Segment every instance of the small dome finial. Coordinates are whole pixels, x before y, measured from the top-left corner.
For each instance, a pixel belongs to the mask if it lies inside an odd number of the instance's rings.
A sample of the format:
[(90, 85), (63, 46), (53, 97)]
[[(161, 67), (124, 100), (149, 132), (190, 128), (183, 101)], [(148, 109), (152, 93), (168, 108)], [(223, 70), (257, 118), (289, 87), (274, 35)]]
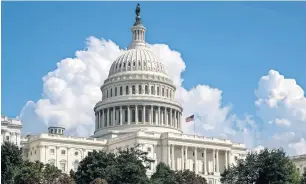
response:
[(138, 2), (135, 10), (136, 16), (136, 21), (134, 25), (134, 26), (137, 25), (141, 24), (140, 9), (140, 5)]

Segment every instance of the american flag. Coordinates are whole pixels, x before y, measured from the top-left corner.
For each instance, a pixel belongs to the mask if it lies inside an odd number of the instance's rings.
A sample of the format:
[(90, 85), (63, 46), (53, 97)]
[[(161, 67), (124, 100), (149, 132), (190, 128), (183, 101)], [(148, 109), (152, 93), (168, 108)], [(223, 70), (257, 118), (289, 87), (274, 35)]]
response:
[(185, 121), (187, 122), (194, 121), (194, 115), (190, 115), (192, 116), (187, 117)]

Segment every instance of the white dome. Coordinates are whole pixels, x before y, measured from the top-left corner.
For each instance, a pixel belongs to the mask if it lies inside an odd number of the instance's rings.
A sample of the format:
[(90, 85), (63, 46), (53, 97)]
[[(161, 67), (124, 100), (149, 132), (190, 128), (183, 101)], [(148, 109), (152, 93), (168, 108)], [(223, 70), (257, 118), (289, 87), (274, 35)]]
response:
[(161, 63), (157, 55), (146, 46), (145, 37), (146, 28), (142, 25), (140, 16), (137, 15), (135, 24), (132, 28), (132, 41), (128, 49), (121, 54), (113, 63), (110, 69), (108, 78), (104, 82), (100, 89), (102, 93), (102, 100), (96, 104), (94, 109), (96, 118), (95, 127), (95, 132), (94, 137), (110, 138), (119, 135), (137, 131), (141, 129), (161, 133), (167, 132), (178, 133), (182, 133), (182, 120), (181, 122), (182, 109), (181, 105), (174, 99), (176, 88), (169, 76), (167, 74), (165, 66)]
[(167, 73), (165, 69), (165, 67), (159, 60), (159, 59), (149, 48), (145, 47), (139, 47), (141, 48), (136, 48), (130, 49), (126, 51), (117, 58), (113, 63), (110, 69), (109, 76), (111, 76), (122, 72), (129, 71), (145, 71), (156, 72), (162, 74), (167, 75)]

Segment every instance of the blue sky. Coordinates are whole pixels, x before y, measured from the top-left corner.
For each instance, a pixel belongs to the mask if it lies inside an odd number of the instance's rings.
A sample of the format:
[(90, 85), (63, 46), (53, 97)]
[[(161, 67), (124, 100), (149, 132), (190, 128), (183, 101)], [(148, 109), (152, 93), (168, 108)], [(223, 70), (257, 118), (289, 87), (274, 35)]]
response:
[[(256, 114), (254, 103), (256, 99), (254, 92), (257, 87), (260, 77), (266, 75), (270, 69), (274, 69), (286, 77), (295, 79), (299, 86), (306, 90), (306, 10), (306, 2), (141, 2), (143, 22), (148, 29), (146, 41), (153, 44), (158, 43), (168, 44), (171, 49), (180, 52), (186, 65), (186, 70), (182, 75), (184, 88), (189, 89), (198, 84), (204, 84), (222, 90), (223, 104), (232, 104), (235, 114), (242, 115), (246, 113)], [(76, 51), (84, 49), (86, 39), (90, 36), (112, 40), (122, 48), (127, 47), (131, 38), (129, 30), (134, 21), (134, 14), (135, 2), (2, 2), (2, 114), (10, 116), (17, 116), (27, 101), (31, 100), (36, 101), (41, 98), (43, 85), (42, 78), (47, 73), (56, 69), (56, 63), (65, 58), (74, 57)]]

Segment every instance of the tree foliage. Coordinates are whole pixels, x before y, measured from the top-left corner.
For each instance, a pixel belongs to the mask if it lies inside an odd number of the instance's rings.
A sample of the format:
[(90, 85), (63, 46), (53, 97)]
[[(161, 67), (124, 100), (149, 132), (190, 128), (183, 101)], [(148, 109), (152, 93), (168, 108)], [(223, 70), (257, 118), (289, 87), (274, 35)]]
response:
[(152, 178), (150, 179), (152, 184), (178, 184), (177, 180), (176, 179), (175, 172), (169, 168), (169, 166), (161, 162), (156, 166), (156, 170), (154, 174), (150, 177)]
[(207, 184), (207, 180), (199, 175), (195, 174), (195, 172), (188, 170), (180, 171), (176, 171), (176, 172), (170, 169), (169, 166), (163, 163), (159, 163), (156, 168), (156, 172), (151, 176), (151, 184)]
[(237, 164), (224, 171), (221, 175), (221, 182), (227, 184), (281, 184), (298, 184), (299, 179), (298, 174), (294, 165), (290, 159), (286, 155), (284, 151), (280, 149), (273, 149), (271, 150), (265, 149), (258, 153), (252, 152), (248, 153), (245, 160), (237, 160)]
[(195, 172), (189, 170), (185, 170), (183, 171), (177, 171), (176, 174), (176, 179), (179, 184), (207, 184), (207, 183), (206, 179), (202, 177), (199, 175), (195, 174)]
[(22, 152), (15, 144), (5, 141), (1, 146), (1, 183), (5, 184), (7, 183), (11, 183), (11, 181), (16, 174), (22, 163)]
[(75, 174), (77, 184), (89, 183), (93, 181), (97, 178), (103, 178), (110, 184), (120, 184), (122, 183), (127, 184), (131, 183), (132, 184), (139, 183), (144, 184), (149, 182), (146, 172), (148, 166), (153, 160), (149, 159), (146, 152), (140, 151), (137, 147), (121, 151), (120, 150), (116, 156), (114, 153), (108, 153), (101, 151), (94, 151), (80, 162), (77, 172)]
[(301, 178), (300, 183), (301, 184), (306, 184), (306, 170), (305, 170)]

